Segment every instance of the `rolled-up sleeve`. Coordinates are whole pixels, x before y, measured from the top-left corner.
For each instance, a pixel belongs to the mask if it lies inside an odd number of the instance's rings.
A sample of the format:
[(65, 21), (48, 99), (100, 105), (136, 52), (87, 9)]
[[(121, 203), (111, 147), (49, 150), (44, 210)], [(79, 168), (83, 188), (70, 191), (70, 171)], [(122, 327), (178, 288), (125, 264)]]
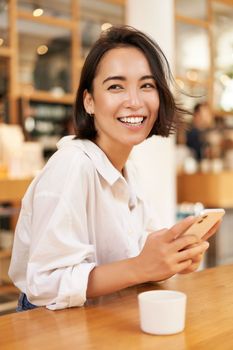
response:
[(59, 196), (47, 191), (43, 191), (35, 196), (33, 206), (33, 213), (37, 213), (31, 218), (31, 226), (32, 230), (31, 241), (27, 271), (27, 286), (26, 293), (30, 302), (39, 305), (46, 305), (46, 307), (53, 310), (76, 306), (82, 306), (86, 300), (86, 292), (89, 274), (96, 265), (94, 247), (89, 241), (87, 224), (85, 221), (85, 204), (81, 199), (75, 216), (73, 210), (69, 207), (64, 196)]

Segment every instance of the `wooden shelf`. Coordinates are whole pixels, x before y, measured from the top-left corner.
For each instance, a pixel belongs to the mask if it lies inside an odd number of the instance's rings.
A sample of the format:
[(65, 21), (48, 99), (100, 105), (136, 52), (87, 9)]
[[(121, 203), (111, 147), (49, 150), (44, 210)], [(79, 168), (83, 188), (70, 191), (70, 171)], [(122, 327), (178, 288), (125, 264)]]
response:
[(233, 111), (227, 112), (229, 111), (218, 110), (214, 110), (214, 114), (217, 116), (225, 117), (232, 116), (233, 116)]
[(196, 18), (193, 18), (177, 14), (176, 13), (175, 17), (177, 21), (181, 21), (190, 25), (194, 25), (203, 27), (208, 28), (209, 26), (209, 25), (208, 21), (201, 20)]
[(125, 6), (126, 0), (104, 0), (104, 1), (109, 3), (118, 4), (124, 6)]
[(12, 250), (10, 249), (0, 249), (0, 259), (10, 258), (11, 256), (11, 254)]
[(21, 201), (22, 198), (27, 188), (32, 180), (32, 178), (15, 179), (11, 179), (7, 178), (8, 179), (0, 179), (0, 201), (3, 202), (14, 202)]
[(36, 90), (38, 91), (35, 91), (28, 93), (24, 91), (24, 92), (20, 94), (20, 97), (28, 100), (41, 102), (56, 103), (62, 104), (66, 104), (70, 105), (74, 103), (75, 98), (74, 94), (65, 94), (61, 96), (57, 96), (54, 94), (50, 92), (42, 91)]
[(33, 16), (32, 13), (25, 11), (20, 10), (17, 14), (18, 18), (22, 19), (29, 20), (39, 23), (49, 25), (51, 26), (52, 25), (65, 28), (72, 29), (75, 25), (76, 27), (76, 22), (72, 21), (72, 18), (68, 19), (63, 19), (45, 15), (38, 17)]
[[(227, 5), (232, 5), (232, 0), (221, 0), (221, 2), (226, 4)], [(220, 0), (218, 0), (218, 1), (219, 1)]]

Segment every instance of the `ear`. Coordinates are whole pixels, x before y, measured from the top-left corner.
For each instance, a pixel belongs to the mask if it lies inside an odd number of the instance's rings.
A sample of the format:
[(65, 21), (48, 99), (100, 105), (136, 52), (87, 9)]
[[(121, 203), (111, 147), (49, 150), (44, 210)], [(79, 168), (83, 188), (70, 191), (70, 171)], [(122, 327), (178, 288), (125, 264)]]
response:
[(91, 93), (89, 93), (86, 89), (83, 94), (83, 102), (86, 112), (91, 115), (92, 114), (94, 114), (94, 101), (92, 96)]

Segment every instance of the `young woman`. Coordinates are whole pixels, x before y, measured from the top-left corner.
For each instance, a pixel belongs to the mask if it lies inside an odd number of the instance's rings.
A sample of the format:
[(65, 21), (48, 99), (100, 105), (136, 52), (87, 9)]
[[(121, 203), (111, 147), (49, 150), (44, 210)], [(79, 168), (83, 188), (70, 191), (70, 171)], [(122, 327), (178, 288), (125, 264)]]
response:
[[(75, 107), (75, 117), (76, 137), (65, 137), (58, 144), (58, 150), (50, 159), (41, 173), (31, 184), (22, 202), (22, 207), (16, 231), (12, 259), (9, 274), (15, 284), (22, 292), (19, 303), (19, 311), (37, 306), (45, 306), (51, 310), (83, 305), (87, 299), (111, 293), (130, 286), (149, 281), (159, 281), (170, 277), (175, 274), (192, 272), (197, 268), (208, 245), (206, 241), (199, 242), (195, 236), (181, 236), (193, 222), (193, 218), (189, 217), (170, 228), (156, 231), (156, 222), (148, 211), (136, 182), (136, 174), (131, 164), (126, 162), (133, 147), (152, 135), (168, 136), (176, 127), (175, 115), (179, 110), (168, 87), (169, 68), (166, 59), (157, 44), (144, 34), (130, 27), (113, 27), (104, 33), (94, 45), (85, 62), (82, 72)], [(216, 231), (216, 227), (205, 237), (207, 238)]]

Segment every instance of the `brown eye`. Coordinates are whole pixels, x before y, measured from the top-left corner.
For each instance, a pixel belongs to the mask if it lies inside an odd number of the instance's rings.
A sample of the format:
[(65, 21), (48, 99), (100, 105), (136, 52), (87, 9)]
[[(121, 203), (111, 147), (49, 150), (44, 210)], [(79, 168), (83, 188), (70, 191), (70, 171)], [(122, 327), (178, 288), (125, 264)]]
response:
[(108, 90), (119, 90), (124, 88), (120, 85), (118, 84), (114, 84), (110, 86), (109, 85)]
[(152, 83), (146, 83), (142, 85), (142, 88), (149, 89), (153, 89), (157, 87)]

